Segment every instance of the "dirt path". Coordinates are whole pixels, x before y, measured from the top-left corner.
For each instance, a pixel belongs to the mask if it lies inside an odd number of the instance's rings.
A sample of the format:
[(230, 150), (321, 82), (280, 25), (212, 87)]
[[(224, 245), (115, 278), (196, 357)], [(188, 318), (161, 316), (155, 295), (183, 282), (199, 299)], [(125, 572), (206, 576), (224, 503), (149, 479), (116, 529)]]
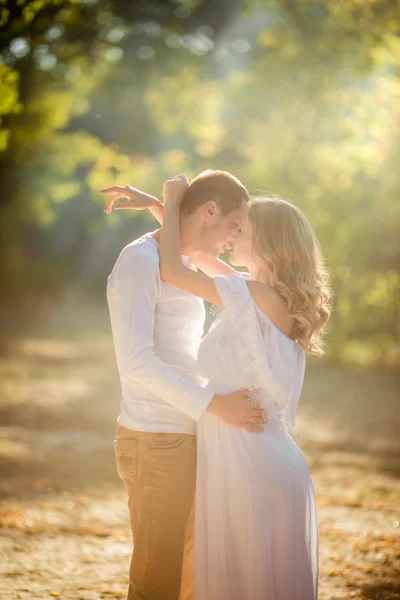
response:
[[(131, 544), (122, 484), (116, 475), (112, 450), (119, 391), (110, 338), (90, 337), (79, 340), (54, 338), (23, 340), (16, 343), (2, 360), (0, 370), (2, 385), (0, 412), (1, 433), (0, 452), (0, 518), (1, 529), (0, 599), (40, 599), (51, 598), (93, 600), (125, 597)], [(310, 368), (299, 412), (297, 444), (303, 449), (309, 462), (318, 499), (320, 538), (320, 600), (400, 598), (400, 486), (399, 399), (400, 379), (386, 374), (351, 373), (326, 368), (319, 370)]]

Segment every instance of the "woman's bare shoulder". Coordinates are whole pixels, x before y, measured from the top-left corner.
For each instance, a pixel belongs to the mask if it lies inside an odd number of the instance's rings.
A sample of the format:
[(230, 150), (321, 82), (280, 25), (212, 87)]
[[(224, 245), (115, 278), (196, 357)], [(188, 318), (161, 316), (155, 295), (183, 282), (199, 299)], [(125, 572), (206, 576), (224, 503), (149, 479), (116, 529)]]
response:
[(246, 282), (247, 284), (253, 299), (259, 307), (285, 335), (290, 336), (293, 326), (293, 318), (287, 312), (287, 306), (285, 301), (273, 287), (257, 281), (251, 280)]

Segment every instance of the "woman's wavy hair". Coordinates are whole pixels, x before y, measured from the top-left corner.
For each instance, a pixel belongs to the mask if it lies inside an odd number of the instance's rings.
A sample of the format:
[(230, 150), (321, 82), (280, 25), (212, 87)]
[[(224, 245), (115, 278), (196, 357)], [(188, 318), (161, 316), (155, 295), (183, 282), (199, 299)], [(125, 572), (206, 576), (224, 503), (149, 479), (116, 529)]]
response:
[(315, 354), (323, 354), (323, 345), (322, 338), (324, 326), (330, 315), (331, 309), (330, 304), (331, 292), (328, 275), (318, 240), (311, 226), (303, 213), (294, 205), (288, 201), (277, 196), (252, 198), (249, 203), (249, 217), (252, 227), (254, 239), (254, 250), (266, 263), (273, 275), (273, 286), (286, 303), (288, 314), (294, 318), (294, 327), (293, 338), (308, 352)]

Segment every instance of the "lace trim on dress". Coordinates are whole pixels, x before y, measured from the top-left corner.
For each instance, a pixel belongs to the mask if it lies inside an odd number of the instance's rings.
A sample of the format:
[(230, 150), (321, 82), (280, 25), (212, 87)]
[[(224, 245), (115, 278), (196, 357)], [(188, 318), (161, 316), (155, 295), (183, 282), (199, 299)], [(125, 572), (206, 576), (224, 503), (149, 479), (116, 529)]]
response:
[(255, 308), (255, 304), (245, 280), (235, 275), (215, 277), (214, 281), (229, 316), (243, 344), (242, 351), (240, 358), (236, 357), (238, 370), (243, 372), (243, 386), (249, 389), (262, 389), (261, 398), (255, 402), (268, 412), (268, 400), (273, 402), (277, 409), (278, 415), (285, 428), (294, 433), (295, 429), (295, 420), (298, 398), (295, 385), (296, 373), (293, 374), (294, 380), (290, 390), (276, 380), (275, 374), (269, 366), (267, 355), (265, 351), (264, 343)]
[[(211, 331), (219, 320), (223, 312), (225, 307), (222, 305), (215, 304), (211, 304), (208, 310), (209, 315), (214, 318), (208, 331)], [(236, 274), (225, 276), (215, 276), (218, 277), (225, 277), (234, 276), (239, 277), (245, 279), (249, 279), (250, 276), (248, 272), (241, 272), (237, 271)]]

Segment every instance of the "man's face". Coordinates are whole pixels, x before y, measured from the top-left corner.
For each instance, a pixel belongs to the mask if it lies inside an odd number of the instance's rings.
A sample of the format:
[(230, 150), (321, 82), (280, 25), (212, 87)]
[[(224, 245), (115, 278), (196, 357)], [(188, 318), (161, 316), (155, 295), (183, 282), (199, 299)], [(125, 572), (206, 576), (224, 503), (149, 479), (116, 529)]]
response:
[(244, 201), (242, 207), (224, 216), (221, 215), (219, 209), (213, 216), (209, 223), (207, 221), (204, 227), (203, 246), (202, 250), (208, 257), (216, 257), (227, 250), (231, 250), (234, 242), (240, 230), (242, 220), (246, 218), (247, 214), (247, 207)]

